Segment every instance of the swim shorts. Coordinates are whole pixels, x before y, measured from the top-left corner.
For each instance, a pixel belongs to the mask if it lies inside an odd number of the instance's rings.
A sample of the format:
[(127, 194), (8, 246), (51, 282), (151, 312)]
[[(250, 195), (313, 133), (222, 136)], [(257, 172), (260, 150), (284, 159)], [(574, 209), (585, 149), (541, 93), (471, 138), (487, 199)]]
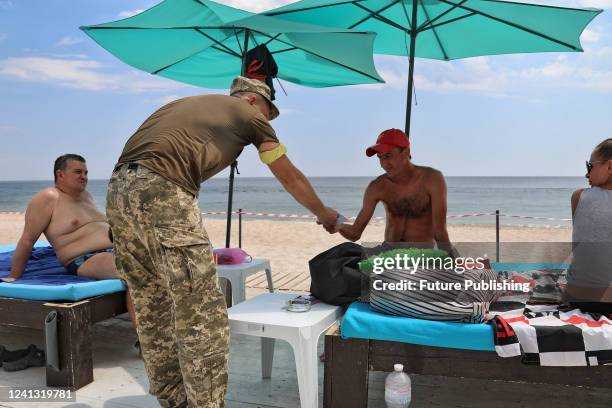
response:
[(89, 259), (97, 254), (102, 253), (112, 253), (114, 248), (107, 248), (103, 249), (94, 251), (86, 253), (76, 258), (67, 265), (65, 267), (69, 274), (76, 275), (79, 267)]

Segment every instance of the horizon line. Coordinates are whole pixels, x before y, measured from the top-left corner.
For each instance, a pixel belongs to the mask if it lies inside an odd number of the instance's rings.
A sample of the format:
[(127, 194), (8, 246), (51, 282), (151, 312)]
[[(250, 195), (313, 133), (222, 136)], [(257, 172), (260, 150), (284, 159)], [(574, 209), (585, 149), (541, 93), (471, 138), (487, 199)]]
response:
[[(477, 176), (469, 175), (445, 175), (444, 178), (585, 178), (585, 175), (573, 176), (540, 175), (482, 175)], [(383, 174), (368, 176), (307, 176), (308, 179), (337, 178), (371, 178), (379, 176)], [(6, 180), (0, 179), (0, 183), (9, 182), (49, 182), (54, 183), (54, 180), (48, 179), (20, 179)], [(273, 176), (248, 176), (239, 178), (246, 179), (277, 179)], [(214, 177), (200, 184), (203, 184), (211, 180), (228, 180), (229, 176), (225, 177)], [(108, 181), (110, 178), (92, 178), (87, 181)]]

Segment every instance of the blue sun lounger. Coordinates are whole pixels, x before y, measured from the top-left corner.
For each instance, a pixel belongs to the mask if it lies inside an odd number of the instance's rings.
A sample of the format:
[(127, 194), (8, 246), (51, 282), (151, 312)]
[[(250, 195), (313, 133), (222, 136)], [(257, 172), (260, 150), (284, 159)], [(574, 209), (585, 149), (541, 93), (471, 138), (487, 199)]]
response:
[[(75, 390), (93, 381), (92, 338), (92, 324), (126, 312), (125, 295), (125, 286), (118, 279), (97, 281), (92, 279), (70, 275), (58, 261), (52, 248), (46, 243), (37, 243), (29, 260), (24, 274), (21, 279), (11, 283), (0, 282), (0, 325), (45, 330), (45, 344), (57, 344), (56, 350), (47, 350), (46, 382), (48, 386), (69, 388)], [(11, 257), (16, 245), (0, 246), (0, 277), (7, 276), (10, 272)]]
[[(13, 283), (0, 282), (0, 297), (4, 297), (31, 300), (54, 301), (70, 301), (74, 302), (85, 299), (106, 294), (125, 291), (125, 286), (119, 279), (97, 280), (69, 274), (59, 262), (52, 247), (44, 244), (37, 244), (34, 248), (24, 274), (19, 280)], [(15, 245), (0, 246), (0, 278), (7, 276), (10, 272), (11, 258)]]
[[(369, 371), (392, 371), (394, 363), (402, 363), (408, 373), (453, 377), (463, 377), (486, 380), (497, 380), (599, 387), (612, 390), (610, 379), (612, 366), (590, 367), (541, 367), (522, 364), (520, 357), (500, 358), (495, 351), (493, 339), (493, 328), (487, 324), (470, 324), (433, 321), (387, 315), (372, 311), (366, 303), (353, 303), (346, 312), (340, 325), (331, 326), (325, 336), (324, 406), (330, 408), (350, 407), (355, 408), (366, 408), (368, 400), (368, 381)], [(558, 269), (567, 265), (557, 264), (539, 264), (500, 263), (493, 264), (494, 270), (522, 272), (535, 269)]]

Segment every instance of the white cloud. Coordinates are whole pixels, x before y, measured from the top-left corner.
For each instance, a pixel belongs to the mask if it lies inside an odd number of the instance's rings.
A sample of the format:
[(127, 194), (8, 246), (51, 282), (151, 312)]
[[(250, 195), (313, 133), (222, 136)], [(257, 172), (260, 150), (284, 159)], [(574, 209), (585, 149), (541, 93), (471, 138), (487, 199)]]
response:
[(76, 37), (65, 36), (59, 41), (54, 45), (57, 46), (69, 46), (77, 44), (82, 42), (84, 38)]
[(582, 33), (580, 37), (581, 42), (588, 43), (595, 43), (599, 41), (601, 37), (601, 32), (597, 30), (589, 28), (586, 28)]
[(290, 108), (279, 108), (280, 115), (286, 116), (289, 115), (298, 114), (302, 112), (298, 109)]
[(145, 102), (146, 103), (157, 105), (164, 105), (176, 100), (184, 97), (185, 96), (177, 95), (166, 95), (168, 96), (164, 96), (152, 99), (146, 99)]
[(119, 17), (123, 19), (124, 18), (128, 18), (138, 14), (144, 11), (144, 9), (134, 9), (136, 10), (126, 11), (122, 11), (119, 13)]
[[(568, 89), (582, 91), (612, 93), (612, 47), (592, 47), (586, 52), (554, 55), (527, 56), (523, 59), (516, 59), (511, 56), (499, 56), (471, 58), (449, 62), (421, 59), (417, 59), (415, 66), (415, 90), (439, 93), (471, 93), (501, 98), (518, 97), (516, 92), (528, 92), (534, 89), (546, 89), (553, 90)], [(375, 90), (396, 89), (404, 91), (407, 87), (406, 57), (376, 56), (375, 59), (379, 73), (386, 80), (386, 84), (363, 85), (364, 88)]]
[(563, 7), (574, 8), (589, 8), (607, 9), (612, 8), (612, 0), (520, 0), (522, 1), (515, 0), (511, 0), (514, 1), (529, 3), (540, 4), (544, 4)]
[(590, 7), (603, 9), (607, 9), (612, 8), (612, 0), (582, 0), (579, 2), (581, 7)]
[(89, 59), (88, 55), (84, 54), (72, 53), (45, 53), (44, 55), (49, 57), (63, 59)]
[(6, 137), (22, 133), (22, 129), (12, 125), (1, 125), (0, 123), (0, 137)]
[[(261, 12), (296, 2), (297, 0), (260, 0), (256, 1), (250, 0), (216, 0), (220, 3), (233, 7), (255, 12)], [(585, 8), (589, 7), (603, 9), (607, 9), (612, 8), (612, 0), (508, 0), (523, 3), (545, 4), (573, 8)]]
[[(217, 2), (224, 4), (228, 6), (245, 10), (257, 13), (279, 7), (299, 0), (260, 0), (256, 1), (250, 0), (217, 0)], [(146, 10), (144, 9), (137, 9), (133, 10), (120, 11), (119, 15), (120, 18), (129, 18)]]
[(420, 71), (415, 74), (415, 82), (417, 89), (442, 93), (469, 92), (482, 94), (497, 97), (506, 97), (507, 77), (503, 72), (496, 71), (491, 65), (490, 57), (477, 57), (451, 63), (440, 61), (424, 61), (419, 66)]
[(8, 38), (8, 34), (4, 33), (0, 33), (0, 42), (2, 42)]
[(231, 7), (238, 8), (249, 11), (258, 13), (264, 11), (279, 7), (287, 4), (295, 2), (297, 0), (261, 0), (257, 1), (249, 0), (219, 0), (217, 1)]
[(4, 1), (0, 1), (0, 9), (9, 9), (13, 7), (13, 2), (8, 0), (2, 0)]
[(186, 86), (176, 82), (148, 75), (134, 70), (119, 74), (105, 72), (102, 65), (98, 62), (93, 60), (80, 60), (38, 57), (32, 57), (16, 58), (12, 57), (0, 61), (0, 77), (28, 82), (45, 83), (63, 87), (89, 91), (121, 91), (125, 92), (168, 91)]
[(513, 73), (518, 78), (528, 80), (536, 86), (553, 88), (558, 89), (574, 89), (608, 93), (612, 92), (612, 47), (602, 47), (602, 48), (591, 50), (587, 53), (578, 55), (571, 59), (566, 56), (561, 56), (552, 62), (539, 67), (529, 68)]
[[(450, 62), (419, 59), (415, 65), (414, 83), (417, 91), (428, 91), (440, 93), (473, 92), (498, 97), (505, 97), (504, 86), (507, 81), (504, 75), (499, 75), (490, 65), (489, 57), (478, 57), (463, 60)], [(377, 56), (376, 60), (379, 72), (385, 80), (385, 84), (365, 85), (364, 87), (374, 89), (407, 89), (407, 82), (406, 57)]]

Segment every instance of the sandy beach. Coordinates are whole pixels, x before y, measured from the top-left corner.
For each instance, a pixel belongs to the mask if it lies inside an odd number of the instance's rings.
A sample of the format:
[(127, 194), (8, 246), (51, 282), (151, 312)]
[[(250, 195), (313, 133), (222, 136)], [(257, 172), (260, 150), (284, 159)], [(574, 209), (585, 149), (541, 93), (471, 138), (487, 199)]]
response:
[[(254, 219), (246, 218), (243, 222), (242, 248), (254, 257), (270, 259), (276, 282), (281, 278), (279, 289), (308, 290), (308, 260), (333, 246), (346, 241), (338, 234), (330, 235), (312, 221), (292, 220)], [(549, 244), (521, 244), (525, 243), (550, 243), (571, 242), (571, 228), (507, 226), (502, 224), (500, 231), (500, 240), (506, 244), (502, 244), (502, 260), (525, 260), (541, 262), (564, 262), (563, 255), (550, 256)], [(449, 224), (448, 228), (451, 239), (454, 243), (473, 243), (480, 251), (485, 246), (492, 260), (494, 258), (495, 226), (487, 224)], [(18, 240), (22, 230), (24, 221), (24, 214), (0, 214), (0, 245), (14, 243)], [(223, 247), (225, 243), (225, 219), (217, 217), (204, 219), (204, 225), (210, 237), (214, 247)], [(384, 222), (378, 221), (370, 224), (366, 229), (361, 241), (375, 243), (381, 241), (384, 233)], [(236, 219), (233, 224), (232, 246), (238, 246), (238, 223)], [(289, 277), (297, 275), (301, 276), (305, 279), (293, 279), (291, 285)], [(266, 285), (261, 278), (261, 285)], [(251, 283), (259, 281), (255, 278)]]

